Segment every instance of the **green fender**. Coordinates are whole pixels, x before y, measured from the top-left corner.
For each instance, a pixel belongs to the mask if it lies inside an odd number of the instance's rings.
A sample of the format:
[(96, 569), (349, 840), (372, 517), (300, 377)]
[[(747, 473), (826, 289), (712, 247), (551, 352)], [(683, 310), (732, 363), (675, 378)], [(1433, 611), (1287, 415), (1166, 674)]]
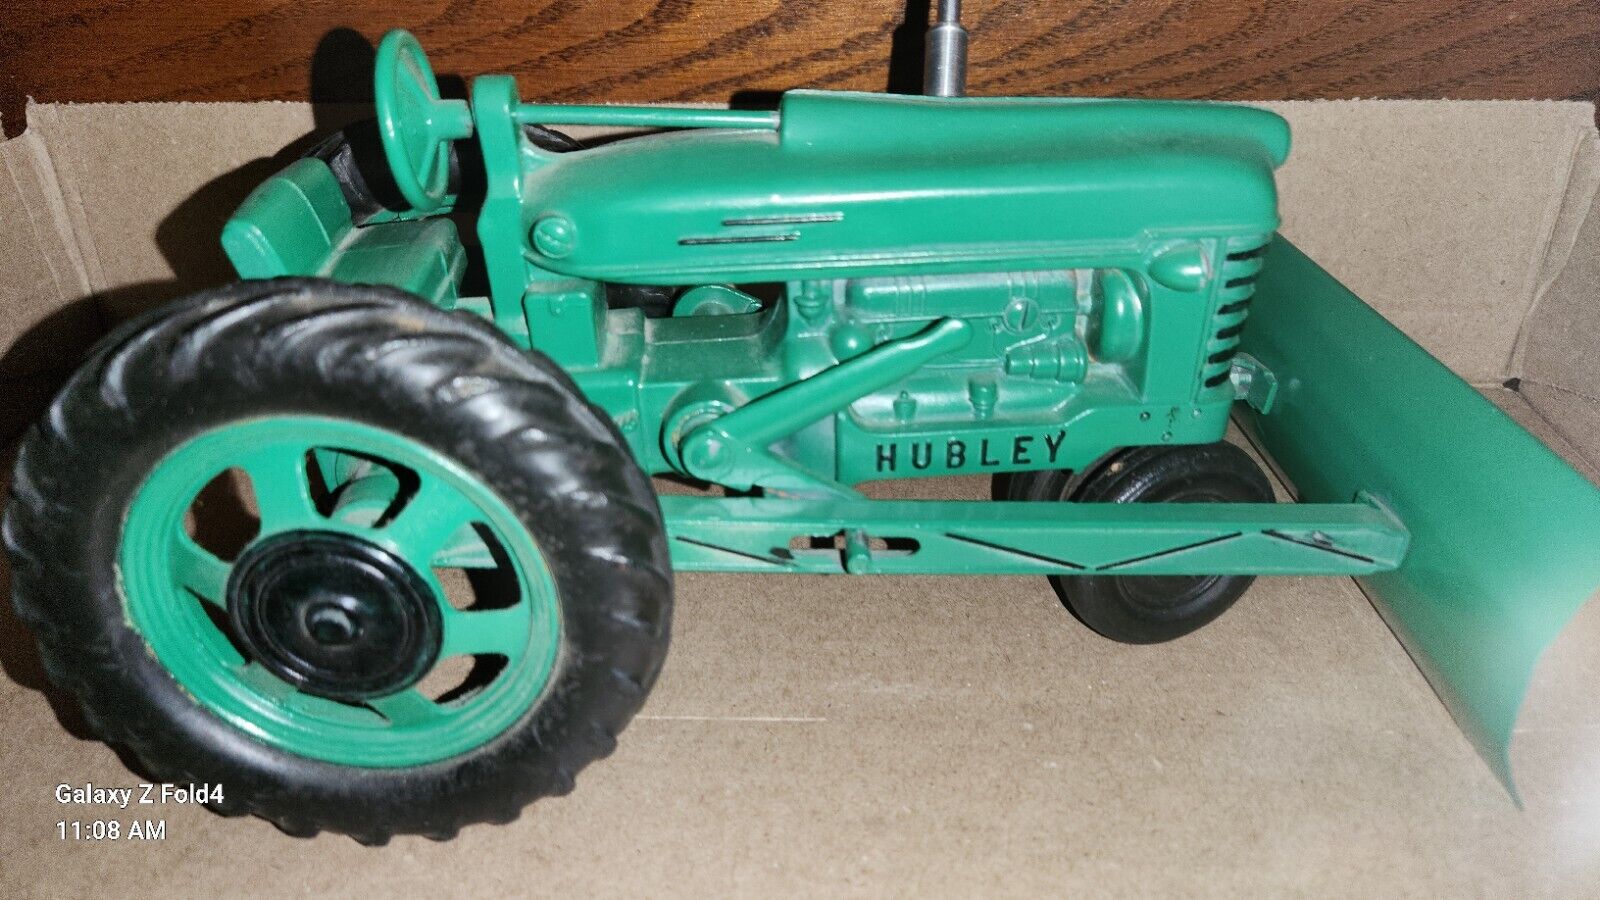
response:
[(1275, 375), (1279, 391), (1265, 416), (1252, 410), (1246, 427), (1304, 502), (1347, 502), (1362, 493), (1391, 510), (1412, 534), (1409, 555), (1399, 569), (1356, 578), (1488, 764), (1516, 797), (1508, 753), (1513, 727), (1537, 660), (1582, 604), (1600, 588), (1600, 490), (1539, 441), (1285, 240), (1270, 244), (1241, 348)]

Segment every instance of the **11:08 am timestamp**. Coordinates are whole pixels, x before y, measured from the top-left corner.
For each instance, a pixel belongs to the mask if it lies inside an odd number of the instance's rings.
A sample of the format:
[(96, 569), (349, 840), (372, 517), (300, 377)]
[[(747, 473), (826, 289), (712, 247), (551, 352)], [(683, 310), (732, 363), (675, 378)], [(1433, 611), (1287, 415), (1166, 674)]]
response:
[(65, 841), (165, 840), (166, 836), (166, 820), (134, 819), (124, 824), (117, 820), (57, 821), (58, 839)]

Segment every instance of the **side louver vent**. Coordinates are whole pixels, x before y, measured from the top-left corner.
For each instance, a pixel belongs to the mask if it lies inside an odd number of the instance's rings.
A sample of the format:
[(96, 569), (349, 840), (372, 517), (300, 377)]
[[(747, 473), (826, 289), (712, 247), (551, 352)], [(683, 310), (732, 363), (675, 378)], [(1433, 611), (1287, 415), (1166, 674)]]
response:
[(1201, 377), (1205, 388), (1215, 388), (1228, 381), (1234, 356), (1238, 347), (1266, 247), (1266, 236), (1231, 241), (1222, 272), (1223, 281), (1217, 296), (1218, 307), (1213, 317)]

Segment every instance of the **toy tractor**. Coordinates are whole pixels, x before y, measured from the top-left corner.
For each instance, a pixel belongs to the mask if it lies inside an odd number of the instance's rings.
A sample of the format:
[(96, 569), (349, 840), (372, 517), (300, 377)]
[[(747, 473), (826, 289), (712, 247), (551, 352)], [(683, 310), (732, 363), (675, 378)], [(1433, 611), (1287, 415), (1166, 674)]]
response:
[[(1258, 575), (1359, 575), (1496, 766), (1526, 674), (1497, 631), (1494, 611), (1534, 593), (1553, 613), (1518, 637), (1532, 654), (1600, 578), (1573, 556), (1537, 575), (1495, 560), (1562, 553), (1549, 501), (1594, 519), (1595, 489), (1279, 238), (1273, 172), (1290, 150), (1287, 123), (1263, 109), (1194, 103), (788, 92), (777, 111), (525, 104), (510, 77), (476, 78), (470, 101), (443, 99), (418, 41), (397, 30), (377, 50), (377, 127), (401, 208), (375, 205), (337, 142), (261, 184), (227, 224), (221, 238), (243, 281), (182, 300), (122, 326), (99, 345), (23, 443), (5, 525), (18, 605), (54, 678), (78, 696), (92, 725), (162, 779), (222, 785), (215, 809), (260, 814), (294, 835), (334, 829), (373, 844), (403, 832), (445, 839), (470, 822), (511, 820), (533, 798), (570, 791), (576, 771), (607, 753), (649, 692), (666, 655), (674, 571), (843, 574), (982, 573), (1048, 576), (1075, 616), (1112, 640), (1173, 640), (1222, 614)], [(864, 481), (1005, 474), (1006, 492), (996, 502), (867, 499)], [(226, 549), (200, 539), (207, 496), (224, 481), (248, 495), (249, 527)], [(951, 18), (933, 31), (935, 93), (959, 94), (962, 33)], [(1269, 478), (1224, 432), (1234, 411), (1302, 501), (1275, 503)], [(650, 128), (650, 133), (582, 146), (550, 125)], [(1540, 491), (1463, 480), (1487, 461)], [(719, 490), (657, 496), (651, 476), (670, 476)], [(426, 689), (431, 675), (452, 665), (468, 673), (445, 693)], [(481, 197), (457, 189), (469, 164), (482, 166)], [(476, 211), (476, 241), (464, 242), (451, 216)]]

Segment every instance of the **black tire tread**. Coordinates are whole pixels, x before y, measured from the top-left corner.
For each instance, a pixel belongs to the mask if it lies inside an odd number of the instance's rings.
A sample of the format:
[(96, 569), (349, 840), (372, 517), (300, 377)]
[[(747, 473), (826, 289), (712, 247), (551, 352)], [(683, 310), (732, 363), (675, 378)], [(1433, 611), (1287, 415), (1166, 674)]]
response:
[[(306, 372), (334, 373), (346, 394), (366, 393), (389, 427), (405, 428), (405, 414), (425, 407), (469, 435), (488, 415), (521, 417), (523, 433), (557, 431), (552, 422), (572, 423), (563, 436), (585, 450), (579, 458), (545, 441), (516, 442), (518, 464), (614, 487), (628, 502), (606, 504), (603, 527), (565, 521), (573, 541), (606, 548), (605, 571), (586, 554), (557, 553), (558, 583), (583, 575), (607, 580), (593, 606), (618, 605), (582, 621), (576, 641), (604, 642), (605, 654), (565, 651), (547, 694), (583, 694), (583, 721), (552, 724), (574, 737), (597, 733), (606, 739), (557, 740), (521, 732), (545, 727), (542, 708), (470, 754), (405, 770), (375, 770), (404, 797), (363, 797), (364, 809), (351, 813), (328, 802), (308, 803), (279, 777), (250, 788), (230, 785), (218, 813), (260, 815), (288, 834), (309, 836), (324, 830), (343, 831), (364, 844), (380, 845), (401, 832), (445, 840), (473, 822), (513, 820), (533, 799), (570, 792), (575, 772), (615, 749), (615, 736), (642, 704), (664, 661), (670, 624), (672, 577), (655, 494), (608, 416), (587, 402), (562, 369), (540, 354), (517, 350), (488, 324), (466, 314), (445, 313), (399, 291), (300, 278), (239, 283), (191, 297), (126, 323), (102, 340), (24, 439), (0, 533), (13, 561), (13, 600), (19, 617), (36, 636), (45, 670), (55, 683), (78, 698), (92, 727), (109, 742), (125, 745), (154, 778), (174, 782), (217, 780), (202, 761), (165, 718), (144, 707), (130, 713), (130, 689), (117, 673), (131, 651), (143, 652), (142, 638), (122, 624), (93, 626), (77, 599), (117, 589), (97, 582), (74, 543), (93, 530), (93, 504), (81, 496), (80, 474), (100, 458), (94, 450), (145, 422), (183, 420), (191, 391), (212, 391), (220, 378), (243, 393), (280, 386)], [(534, 746), (542, 752), (518, 777), (486, 776), (469, 756), (487, 748), (512, 758)], [(540, 515), (561, 516), (557, 491), (524, 498)], [(323, 787), (340, 766), (269, 751), (317, 771)], [(470, 796), (448, 795), (456, 768), (478, 779)], [(452, 396), (449, 386), (470, 375), (477, 389)], [(489, 393), (496, 399), (492, 411), (474, 414)], [(584, 566), (584, 573), (564, 574), (566, 566)], [(445, 450), (469, 455), (470, 445)]]
[[(1137, 502), (1150, 499), (1147, 494), (1194, 479), (1219, 480), (1234, 501), (1272, 502), (1272, 487), (1264, 474), (1241, 448), (1226, 442), (1200, 445), (1157, 445), (1126, 448), (1109, 453), (1080, 472), (1046, 470), (1014, 476), (1007, 488), (1007, 499), (1020, 501)], [(1075, 617), (1101, 635), (1124, 643), (1145, 644), (1170, 641), (1203, 627), (1226, 611), (1253, 582), (1254, 575), (1221, 576), (1206, 592), (1206, 600), (1180, 613), (1174, 609), (1168, 618), (1155, 618), (1146, 610), (1137, 609), (1125, 597), (1123, 588), (1151, 576), (1076, 575), (1048, 577), (1060, 600)]]

